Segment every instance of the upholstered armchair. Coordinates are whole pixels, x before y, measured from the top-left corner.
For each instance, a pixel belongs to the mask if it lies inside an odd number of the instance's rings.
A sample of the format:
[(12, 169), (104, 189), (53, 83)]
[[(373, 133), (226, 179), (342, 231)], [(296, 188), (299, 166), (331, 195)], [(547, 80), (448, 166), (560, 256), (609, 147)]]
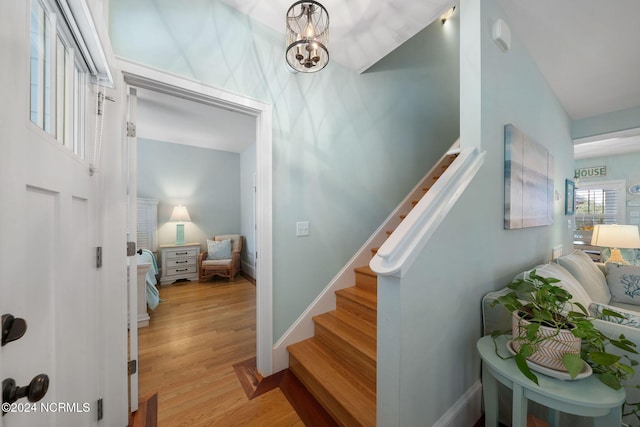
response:
[(198, 259), (198, 263), (199, 281), (202, 282), (216, 275), (229, 278), (229, 281), (233, 281), (236, 275), (241, 269), (241, 253), (243, 245), (243, 236), (236, 234), (228, 234), (216, 236), (211, 240), (207, 240), (207, 250), (200, 253)]

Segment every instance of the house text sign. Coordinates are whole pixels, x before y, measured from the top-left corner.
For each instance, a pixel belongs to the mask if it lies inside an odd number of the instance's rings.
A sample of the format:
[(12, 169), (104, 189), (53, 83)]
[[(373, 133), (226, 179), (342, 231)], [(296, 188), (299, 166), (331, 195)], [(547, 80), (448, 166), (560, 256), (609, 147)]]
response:
[(574, 179), (602, 177), (606, 176), (606, 166), (597, 166), (595, 167), (581, 168), (575, 169)]

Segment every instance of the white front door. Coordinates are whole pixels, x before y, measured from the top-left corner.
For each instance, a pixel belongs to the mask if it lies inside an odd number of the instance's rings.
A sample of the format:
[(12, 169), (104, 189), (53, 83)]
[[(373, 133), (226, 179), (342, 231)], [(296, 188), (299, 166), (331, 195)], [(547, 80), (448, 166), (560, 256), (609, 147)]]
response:
[(17, 386), (26, 386), (40, 373), (49, 377), (48, 390), (41, 401), (31, 403), (25, 396), (6, 408), (8, 413), (0, 418), (0, 427), (33, 426), (90, 426), (98, 424), (98, 320), (96, 248), (98, 223), (97, 195), (98, 176), (90, 176), (88, 164), (30, 120), (30, 45), (29, 41), (30, 1), (3, 1), (0, 7), (0, 54), (2, 58), (0, 69), (0, 83), (3, 95), (0, 104), (0, 314), (10, 314), (27, 322), (25, 335), (0, 347), (0, 380), (12, 378)]

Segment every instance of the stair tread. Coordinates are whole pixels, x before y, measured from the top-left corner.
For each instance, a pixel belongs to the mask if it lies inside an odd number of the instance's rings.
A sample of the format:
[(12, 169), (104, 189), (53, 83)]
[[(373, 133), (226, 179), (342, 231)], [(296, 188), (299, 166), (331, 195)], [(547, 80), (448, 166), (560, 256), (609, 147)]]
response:
[(364, 274), (369, 276), (376, 277), (377, 277), (377, 274), (370, 268), (371, 267), (367, 265), (365, 266), (358, 267), (354, 269), (355, 272)]
[(368, 322), (356, 316), (350, 314), (341, 310), (337, 310), (312, 317), (315, 323), (329, 330), (373, 361), (376, 361), (376, 328)]
[(362, 305), (377, 311), (377, 294), (355, 287), (349, 287), (336, 291), (336, 295), (342, 296), (346, 298), (359, 303)]
[[(365, 426), (374, 426), (376, 419), (376, 399), (375, 390), (369, 390), (354, 376), (350, 374), (351, 368), (340, 360), (325, 346), (315, 338), (311, 338), (287, 347), (289, 352), (303, 367), (333, 399), (336, 403), (340, 405), (355, 419)], [(314, 387), (308, 383), (309, 379), (305, 375), (294, 370), (300, 380), (313, 394)], [(318, 400), (323, 404), (323, 397), (315, 395)], [(327, 411), (333, 412), (330, 407), (326, 407)]]

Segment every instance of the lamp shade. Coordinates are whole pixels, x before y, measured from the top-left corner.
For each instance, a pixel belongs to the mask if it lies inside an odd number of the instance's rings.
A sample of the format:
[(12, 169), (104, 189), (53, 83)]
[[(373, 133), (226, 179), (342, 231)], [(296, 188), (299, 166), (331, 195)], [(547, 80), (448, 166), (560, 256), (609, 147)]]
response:
[(170, 217), (169, 221), (176, 221), (178, 222), (191, 221), (191, 219), (188, 212), (186, 207), (181, 205), (176, 205), (178, 206), (175, 206)]
[(640, 248), (640, 233), (637, 225), (595, 225), (592, 236), (591, 244), (595, 246), (627, 249)]

